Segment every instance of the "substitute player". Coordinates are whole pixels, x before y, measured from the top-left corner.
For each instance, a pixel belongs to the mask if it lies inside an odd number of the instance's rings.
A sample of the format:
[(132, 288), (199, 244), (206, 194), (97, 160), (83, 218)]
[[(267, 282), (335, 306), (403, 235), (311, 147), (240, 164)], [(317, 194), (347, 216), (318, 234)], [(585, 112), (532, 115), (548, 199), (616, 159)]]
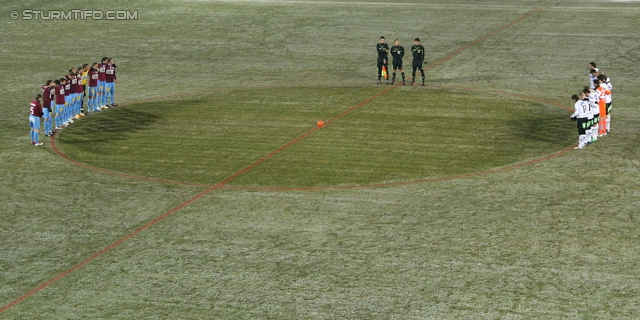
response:
[(37, 146), (41, 146), (44, 144), (39, 141), (39, 137), (40, 119), (43, 115), (43, 112), (40, 99), (41, 101), (42, 95), (38, 93), (35, 98), (31, 101), (30, 106), (29, 116), (30, 128), (31, 140), (31, 144)]
[[(377, 63), (378, 71), (378, 79), (377, 84), (381, 84), (382, 73), (383, 67), (387, 69), (388, 62), (388, 58), (389, 48), (388, 44), (385, 43), (385, 37), (381, 36), (378, 44), (376, 44), (376, 48), (378, 55)], [(385, 82), (388, 84), (388, 80)]]
[(117, 106), (117, 104), (114, 104), (115, 86), (117, 82), (116, 71), (115, 72), (116, 66), (113, 58), (109, 58), (107, 64), (105, 71), (106, 77), (106, 106), (111, 107)]
[(421, 45), (419, 37), (414, 39), (414, 44), (411, 48), (412, 53), (413, 57), (412, 66), (413, 69), (412, 74), (412, 81), (411, 85), (415, 85), (416, 70), (420, 70), (422, 78), (422, 85), (425, 86), (425, 73), (423, 69), (423, 65), (425, 57), (424, 47)]
[(395, 84), (396, 72), (399, 68), (402, 78), (402, 85), (405, 85), (405, 75), (404, 70), (402, 64), (402, 60), (405, 52), (403, 46), (400, 45), (400, 42), (397, 38), (394, 42), (394, 46), (392, 46), (390, 50), (393, 61), (393, 75), (391, 85)]

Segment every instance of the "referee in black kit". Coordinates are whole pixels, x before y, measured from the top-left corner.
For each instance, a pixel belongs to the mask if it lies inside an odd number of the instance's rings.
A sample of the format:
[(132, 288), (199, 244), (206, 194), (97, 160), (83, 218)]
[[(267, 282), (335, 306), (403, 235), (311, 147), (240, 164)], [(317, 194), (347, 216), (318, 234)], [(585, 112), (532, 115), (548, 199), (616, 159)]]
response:
[[(379, 43), (376, 46), (376, 47), (378, 54), (377, 67), (378, 65), (378, 79), (377, 84), (381, 83), (382, 72), (382, 68), (385, 67), (386, 69), (388, 62), (388, 58), (389, 48), (388, 44), (385, 43), (385, 37), (381, 35)], [(385, 82), (388, 84), (388, 80)]]

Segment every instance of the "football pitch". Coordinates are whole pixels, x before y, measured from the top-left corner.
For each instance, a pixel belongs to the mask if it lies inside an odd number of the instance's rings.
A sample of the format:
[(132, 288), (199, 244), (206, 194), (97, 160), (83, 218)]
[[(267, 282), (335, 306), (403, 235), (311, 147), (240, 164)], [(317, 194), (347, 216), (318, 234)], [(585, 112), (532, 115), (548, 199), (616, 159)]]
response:
[[(640, 319), (640, 78), (640, 1), (323, 1), (211, 1), (136, 1), (3, 2), (0, 13), (0, 319), (165, 319)], [(59, 78), (71, 67), (94, 62), (104, 56), (117, 59), (116, 107), (81, 119), (35, 148), (28, 143), (28, 104), (46, 80)], [(571, 97), (588, 84), (588, 62), (595, 61), (613, 83), (612, 133), (582, 150), (573, 150), (577, 140)], [(376, 85), (376, 43), (382, 34), (389, 43), (398, 38), (406, 49), (420, 36), (426, 49), (426, 86)], [(137, 20), (26, 20), (9, 16), (12, 10), (137, 10)], [(404, 57), (407, 82), (411, 82), (411, 54)]]

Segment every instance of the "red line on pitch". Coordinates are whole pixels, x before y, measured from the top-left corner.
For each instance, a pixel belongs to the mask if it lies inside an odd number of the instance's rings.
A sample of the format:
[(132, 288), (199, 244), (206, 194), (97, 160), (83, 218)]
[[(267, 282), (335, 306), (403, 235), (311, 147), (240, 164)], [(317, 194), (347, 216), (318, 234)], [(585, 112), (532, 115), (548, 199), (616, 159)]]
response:
[(540, 10), (540, 8), (534, 8), (526, 13), (522, 16), (493, 31), (478, 39), (468, 44), (454, 52), (435, 62), (425, 69), (426, 70), (430, 69), (448, 60), (462, 52), (474, 46), (479, 43), (511, 26), (514, 24), (523, 20), (532, 14)]
[(381, 183), (376, 183), (361, 185), (332, 186), (322, 187), (264, 187), (242, 186), (230, 186), (226, 185), (219, 187), (226, 189), (236, 189), (256, 191), (322, 191), (333, 190), (356, 189), (361, 189), (375, 187), (384, 187), (408, 185), (451, 180), (479, 176), (499, 172), (515, 169), (545, 161), (559, 156), (572, 150), (577, 144), (557, 152), (540, 158), (499, 168), (482, 171), (456, 175), (435, 178), (393, 182)]
[[(481, 37), (430, 65), (423, 70), (428, 70), (454, 57), (464, 51), (476, 45), (481, 42), (505, 29), (522, 20), (534, 13), (540, 10), (540, 8), (536, 8), (529, 11), (523, 15), (516, 19), (489, 33)], [(388, 92), (401, 84), (399, 83), (382, 91), (357, 105), (350, 108), (346, 110), (340, 114), (332, 118), (325, 122), (326, 125), (337, 120), (368, 103), (369, 102)]]
[(363, 101), (352, 107), (333, 117), (325, 122), (325, 124), (329, 124), (341, 118), (351, 112), (363, 106), (381, 96), (387, 93), (400, 84), (396, 84), (396, 85), (389, 87), (386, 89), (374, 95)]
[(200, 198), (215, 189), (222, 185), (218, 184), (202, 192), (188, 200), (162, 215), (149, 222), (103, 249), (81, 262), (44, 283), (0, 309), (0, 314), (18, 303), (19, 303), (32, 295), (44, 289), (48, 286), (87, 264), (124, 242), (130, 238), (155, 224), (172, 214)]
[[(214, 190), (219, 188), (246, 172), (280, 152), (298, 142), (319, 129), (318, 126), (306, 132), (277, 149), (216, 184), (212, 186), (160, 216), (154, 219), (96, 253), (90, 257), (58, 275), (10, 303), (0, 309), (1, 313), (34, 294), (44, 289), (53, 283), (61, 279), (72, 272), (82, 267), (139, 233), (161, 221), (169, 216), (202, 197)], [(96, 170), (137, 178), (145, 178), (136, 176), (122, 174), (103, 169), (90, 166), (76, 161), (70, 158), (58, 151), (56, 151), (59, 155), (72, 162)], [(55, 143), (51, 146), (55, 149)], [(146, 178), (149, 180), (155, 180)]]
[[(177, 206), (160, 216), (154, 219), (108, 246), (88, 258), (37, 287), (15, 300), (0, 308), (0, 314), (17, 304), (38, 292), (48, 287), (48, 286), (87, 264), (139, 233), (161, 221), (167, 217), (204, 196), (212, 191), (223, 187), (227, 183), (272, 157), (278, 153), (293, 145), (319, 129), (317, 126), (293, 140), (234, 174)], [(522, 20), (534, 12), (541, 10), (538, 8), (530, 11), (519, 18), (497, 29), (439, 60), (427, 69), (431, 68), (447, 60), (493, 35)], [(108, 173), (116, 174), (122, 176), (151, 181), (164, 182), (179, 183), (174, 181), (155, 179), (132, 175), (114, 172), (109, 170), (91, 166), (72, 159), (59, 151), (55, 146), (55, 142), (52, 136), (52, 147), (57, 154), (74, 163), (84, 167)], [(337, 115), (325, 123), (330, 123), (363, 106), (388, 92), (398, 85), (395, 85), (382, 91)], [(496, 169), (488, 172), (493, 172), (498, 171), (501, 169)], [(472, 176), (475, 174), (469, 174), (464, 176)]]

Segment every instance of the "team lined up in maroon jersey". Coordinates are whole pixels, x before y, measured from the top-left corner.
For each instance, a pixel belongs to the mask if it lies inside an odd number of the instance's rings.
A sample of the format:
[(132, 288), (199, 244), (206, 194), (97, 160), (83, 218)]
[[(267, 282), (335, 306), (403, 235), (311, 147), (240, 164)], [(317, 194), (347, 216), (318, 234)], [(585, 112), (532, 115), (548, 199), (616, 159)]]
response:
[[(40, 117), (44, 118), (45, 135), (50, 136), (62, 128), (87, 115), (117, 106), (114, 102), (115, 90), (115, 84), (117, 83), (116, 66), (113, 58), (103, 57), (99, 63), (85, 64), (81, 67), (69, 69), (68, 74), (56, 80), (48, 80), (42, 87), (42, 94), (38, 94), (31, 104), (30, 115), (30, 123), (32, 135), (32, 144), (41, 146), (38, 137)], [(52, 124), (55, 119), (55, 128)], [(85, 97), (87, 97), (85, 110)]]

